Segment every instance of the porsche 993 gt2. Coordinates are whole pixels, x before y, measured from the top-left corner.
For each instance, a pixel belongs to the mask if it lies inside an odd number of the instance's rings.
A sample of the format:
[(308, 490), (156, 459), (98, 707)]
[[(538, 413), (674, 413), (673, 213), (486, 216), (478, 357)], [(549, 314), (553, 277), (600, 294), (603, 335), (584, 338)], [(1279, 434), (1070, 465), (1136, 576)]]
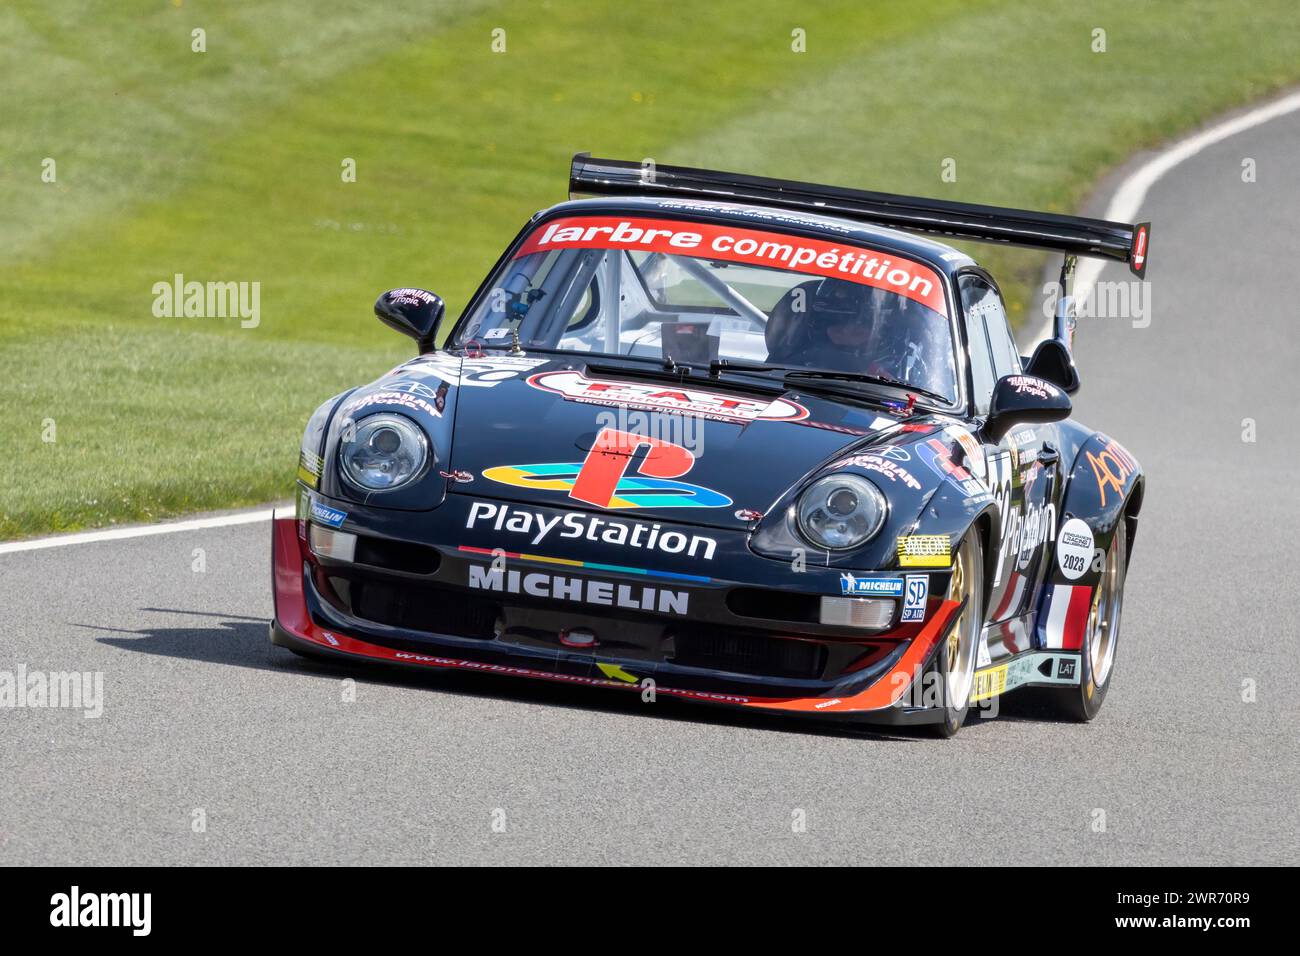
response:
[[(373, 381), (325, 401), (309, 418), (299, 453), (297, 517), (273, 523), (274, 643), (307, 655), (530, 678), (827, 719), (928, 725), (945, 737), (958, 731), (971, 709), (1017, 688), (1036, 687), (1068, 716), (1087, 721), (1099, 711), (1114, 675), (1125, 579), (1144, 491), (1141, 466), (1118, 442), (1071, 419), (1071, 395), (1078, 389), (1069, 288), (1077, 255), (1118, 259), (1144, 277), (1150, 226), (923, 199), (700, 170), (579, 157), (571, 168), (571, 198), (529, 220), (445, 336), (442, 299), (420, 288), (393, 289), (377, 300), (378, 318), (416, 341), (419, 354)], [(1063, 254), (1054, 334), (1021, 357), (995, 280), (971, 258), (934, 237), (1017, 244)]]

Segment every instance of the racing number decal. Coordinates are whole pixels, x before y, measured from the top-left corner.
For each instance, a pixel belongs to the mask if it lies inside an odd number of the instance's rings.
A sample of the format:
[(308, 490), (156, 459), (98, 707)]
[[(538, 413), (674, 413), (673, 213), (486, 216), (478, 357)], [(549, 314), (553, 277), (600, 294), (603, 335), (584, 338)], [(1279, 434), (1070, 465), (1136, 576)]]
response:
[(569, 493), (569, 497), (607, 509), (614, 499), (616, 491), (636, 453), (642, 447), (648, 447), (648, 451), (636, 470), (637, 474), (645, 477), (663, 479), (677, 478), (689, 472), (694, 463), (694, 455), (685, 447), (662, 440), (605, 427), (600, 432), (587, 455)]

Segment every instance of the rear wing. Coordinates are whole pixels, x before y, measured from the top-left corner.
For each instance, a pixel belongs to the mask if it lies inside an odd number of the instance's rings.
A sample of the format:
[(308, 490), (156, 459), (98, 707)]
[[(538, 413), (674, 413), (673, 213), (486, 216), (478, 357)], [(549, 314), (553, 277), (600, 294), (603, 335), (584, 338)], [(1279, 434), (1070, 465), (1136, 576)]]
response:
[(590, 195), (675, 196), (746, 202), (837, 216), (912, 231), (936, 234), (958, 239), (1005, 244), (1056, 251), (1069, 256), (1099, 257), (1127, 263), (1133, 274), (1144, 279), (1148, 255), (1150, 223), (1129, 224), (1104, 220), (858, 190), (716, 171), (591, 157), (587, 152), (573, 157), (570, 176), (570, 197)]

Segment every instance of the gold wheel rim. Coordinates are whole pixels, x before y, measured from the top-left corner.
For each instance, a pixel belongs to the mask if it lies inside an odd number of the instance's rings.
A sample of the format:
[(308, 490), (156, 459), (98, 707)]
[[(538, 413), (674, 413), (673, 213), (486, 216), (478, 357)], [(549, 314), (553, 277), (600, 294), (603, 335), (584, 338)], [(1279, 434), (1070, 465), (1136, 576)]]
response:
[(1117, 636), (1120, 605), (1120, 593), (1119, 548), (1123, 544), (1118, 540), (1110, 547), (1100, 581), (1094, 591), (1088, 619), (1088, 652), (1090, 661), (1092, 682), (1096, 685), (1105, 684), (1112, 666)]
[[(960, 615), (951, 630), (947, 642), (947, 660), (949, 673), (955, 672), (960, 662), (960, 652), (961, 636), (965, 629), (968, 606)], [(948, 599), (960, 601), (965, 593), (965, 562), (964, 549), (959, 549), (953, 565), (948, 594)]]
[(945, 647), (945, 705), (956, 710), (964, 708), (968, 703), (973, 689), (977, 646), (979, 639), (979, 627), (975, 590), (978, 586), (978, 569), (975, 565), (972, 542), (967, 538), (959, 547), (954, 555), (947, 594), (948, 600), (965, 601), (965, 605), (950, 630)]

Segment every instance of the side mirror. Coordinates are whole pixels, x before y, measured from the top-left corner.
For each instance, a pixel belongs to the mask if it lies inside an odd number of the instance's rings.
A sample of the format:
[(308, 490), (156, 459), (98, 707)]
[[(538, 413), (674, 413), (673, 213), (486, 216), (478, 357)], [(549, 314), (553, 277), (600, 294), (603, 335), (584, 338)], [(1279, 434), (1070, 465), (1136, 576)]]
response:
[(1069, 350), (1063, 342), (1055, 338), (1049, 338), (1040, 343), (1024, 368), (1025, 373), (1045, 380), (1060, 387), (1068, 394), (1073, 394), (1079, 390), (1079, 378), (1075, 364)]
[(1015, 425), (1059, 421), (1069, 416), (1073, 404), (1062, 389), (1043, 379), (1023, 374), (1003, 377), (996, 383), (991, 400), (989, 413), (982, 431), (982, 438), (989, 443), (998, 443)]
[(445, 304), (438, 295), (418, 288), (403, 288), (388, 291), (379, 296), (374, 305), (375, 314), (384, 324), (416, 340), (421, 354), (434, 351), (436, 333), (445, 311)]

